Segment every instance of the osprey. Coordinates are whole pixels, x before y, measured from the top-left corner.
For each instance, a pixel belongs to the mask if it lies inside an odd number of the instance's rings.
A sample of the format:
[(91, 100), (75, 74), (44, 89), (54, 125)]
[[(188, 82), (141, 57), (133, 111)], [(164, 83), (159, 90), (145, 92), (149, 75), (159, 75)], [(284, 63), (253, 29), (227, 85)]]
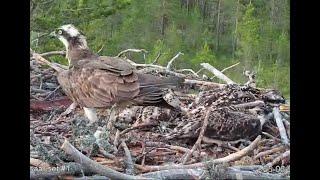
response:
[(123, 59), (97, 55), (89, 49), (85, 35), (72, 25), (64, 25), (52, 32), (51, 35), (58, 38), (65, 46), (66, 50), (66, 57), (69, 63), (69, 69), (58, 73), (57, 79), (65, 93), (74, 103), (72, 109), (77, 104), (84, 108), (85, 113), (91, 123), (98, 120), (93, 108), (107, 108), (112, 106), (115, 104), (128, 104), (144, 105), (169, 106), (163, 98), (165, 94), (164, 88), (177, 86), (182, 82), (181, 78), (174, 77), (170, 78), (162, 78), (147, 74), (138, 73), (132, 65)]

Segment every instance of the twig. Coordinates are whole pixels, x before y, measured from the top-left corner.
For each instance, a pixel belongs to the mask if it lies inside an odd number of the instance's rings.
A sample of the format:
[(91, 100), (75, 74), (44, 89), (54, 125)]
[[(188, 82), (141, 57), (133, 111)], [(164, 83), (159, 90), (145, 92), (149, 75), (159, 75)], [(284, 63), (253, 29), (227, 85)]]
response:
[(126, 165), (125, 173), (131, 175), (135, 174), (134, 173), (134, 164), (132, 159), (131, 154), (124, 140), (122, 140), (121, 145), (123, 148), (125, 153), (126, 159), (125, 163)]
[(147, 53), (149, 52), (144, 49), (127, 49), (125, 50), (120, 52), (116, 57), (119, 57), (123, 54), (129, 52), (134, 52), (141, 53), (139, 52)]
[(78, 163), (68, 163), (64, 165), (58, 167), (40, 168), (42, 169), (36, 168), (31, 168), (30, 171), (30, 179), (54, 179), (54, 177), (56, 177), (66, 175), (74, 175), (79, 174), (84, 172), (82, 171), (87, 171), (83, 169), (82, 168)]
[(33, 52), (32, 48), (31, 50), (30, 48), (30, 52), (32, 56), (32, 58), (33, 58), (39, 62), (42, 63), (46, 64), (58, 72), (60, 72), (64, 70), (66, 70), (65, 66), (61, 65), (57, 63), (52, 63), (47, 60), (37, 53)]
[(209, 138), (204, 136), (203, 138), (203, 142), (207, 144), (217, 144), (219, 146), (223, 147), (228, 148), (237, 152), (237, 151), (241, 151), (239, 149), (234, 147), (229, 144), (230, 143), (234, 143), (232, 142), (227, 142), (219, 140)]
[(208, 120), (210, 116), (210, 114), (212, 110), (213, 109), (209, 108), (204, 119), (203, 124), (200, 131), (198, 138), (191, 150), (191, 151), (186, 153), (185, 157), (182, 162), (182, 164), (185, 164), (189, 159), (191, 155), (196, 149), (197, 148), (201, 148), (200, 146), (206, 129), (208, 124)]
[(138, 124), (140, 125), (130, 127), (125, 129), (118, 134), (121, 136), (133, 130), (139, 129), (152, 126), (156, 126), (158, 124), (150, 123), (145, 123), (141, 124)]
[(44, 100), (47, 100), (52, 94), (58, 90), (61, 86), (60, 85), (58, 86), (45, 97)]
[(176, 70), (176, 72), (191, 72), (194, 76), (199, 77), (199, 75), (191, 69), (178, 69), (180, 70)]
[(232, 65), (223, 69), (223, 70), (220, 71), (223, 72), (236, 66), (240, 64), (240, 62), (237, 63)]
[(116, 131), (113, 143), (114, 147), (114, 152), (117, 152), (119, 150), (117, 149), (119, 142), (120, 132), (117, 128), (117, 131)]
[(49, 164), (41, 160), (33, 158), (30, 158), (30, 165), (40, 168), (48, 168), (51, 166)]
[(278, 107), (274, 107), (273, 110), (274, 117), (277, 125), (278, 127), (282, 142), (287, 145), (289, 144), (289, 140), (286, 133), (286, 130), (283, 124), (280, 112), (279, 113), (279, 109)]
[(151, 64), (155, 64), (160, 57), (161, 56), (161, 52), (159, 52), (157, 56)]
[(266, 105), (265, 104), (263, 101), (259, 100), (256, 101), (245, 103), (234, 105), (233, 106), (233, 107), (240, 108), (248, 108), (253, 107)]
[(145, 179), (145, 178), (137, 176), (127, 175), (116, 171), (112, 169), (97, 163), (81, 153), (65, 139), (64, 143), (62, 144), (61, 149), (67, 154), (75, 161), (81, 164), (84, 168), (89, 170), (90, 171), (98, 174), (104, 176), (108, 177), (112, 179)]
[(185, 79), (184, 84), (195, 85), (199, 86), (203, 86), (207, 87), (211, 89), (220, 88), (222, 88), (226, 86), (226, 84), (222, 84), (213, 82), (204, 81), (189, 79)]
[(231, 79), (226, 76), (221, 72), (209, 64), (207, 63), (201, 63), (200, 65), (211, 72), (212, 73), (220, 79), (224, 81), (228, 84), (237, 84), (231, 80)]
[[(146, 173), (141, 175), (141, 176), (146, 177), (153, 178), (161, 180), (168, 179), (211, 179), (214, 177), (211, 177), (208, 171), (203, 168), (193, 169), (189, 168), (187, 169), (172, 169)], [(214, 178), (225, 179), (290, 179), (280, 175), (268, 173), (244, 170), (239, 169), (239, 167), (227, 167), (223, 172), (225, 173), (219, 175), (224, 177), (216, 177)], [(218, 174), (220, 173), (223, 167), (215, 167), (211, 169)]]
[(271, 167), (275, 165), (281, 161), (282, 160), (288, 157), (290, 158), (290, 150), (289, 150), (285, 152), (276, 158), (271, 162), (266, 165), (269, 167)]
[(225, 163), (237, 160), (246, 155), (250, 152), (257, 147), (258, 144), (261, 139), (261, 138), (260, 134), (250, 145), (244, 148), (239, 151), (222, 158), (210, 160), (208, 161), (202, 162), (186, 165), (175, 165), (155, 166), (147, 166), (135, 165), (136, 167), (145, 171), (156, 171), (172, 169), (181, 169), (200, 168), (204, 167), (209, 164), (218, 164)]
[(262, 132), (262, 134), (266, 136), (279, 142), (281, 142), (281, 139), (278, 138), (273, 136), (270, 134), (266, 132)]
[(103, 49), (105, 45), (103, 44), (101, 48), (97, 51), (97, 54), (99, 54)]
[(269, 150), (258, 153), (254, 158), (255, 159), (257, 159), (264, 156), (275, 153), (276, 152), (280, 151), (286, 148), (284, 146), (280, 146)]
[[(221, 70), (222, 73), (227, 70), (232, 68), (240, 64), (240, 62), (237, 63), (232, 65), (223, 69), (224, 70)], [(214, 76), (210, 78), (214, 78), (217, 76)]]
[(66, 52), (64, 51), (50, 51), (52, 52), (41, 53), (40, 56), (44, 57), (56, 55), (60, 55), (65, 56), (66, 54)]
[(183, 53), (179, 52), (168, 62), (168, 63), (166, 67), (167, 70), (170, 70), (173, 62), (181, 55), (185, 55)]

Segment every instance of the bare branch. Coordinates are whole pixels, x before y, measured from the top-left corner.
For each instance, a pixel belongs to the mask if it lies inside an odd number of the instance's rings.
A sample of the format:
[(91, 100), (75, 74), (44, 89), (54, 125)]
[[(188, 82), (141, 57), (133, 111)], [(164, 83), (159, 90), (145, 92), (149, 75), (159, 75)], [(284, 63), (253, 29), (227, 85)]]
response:
[(80, 152), (65, 139), (64, 143), (62, 144), (61, 149), (67, 154), (75, 161), (79, 163), (86, 169), (87, 169), (92, 172), (108, 177), (112, 179), (125, 179), (123, 180), (130, 179), (147, 179), (142, 177), (129, 175), (124, 174), (102, 165), (92, 160)]
[(49, 56), (58, 55), (65, 56), (66, 54), (66, 52), (64, 51), (50, 51), (52, 52), (48, 52), (40, 54), (40, 56), (45, 57)]
[(208, 161), (202, 162), (186, 165), (175, 165), (155, 166), (148, 166), (148, 168), (136, 164), (135, 166), (140, 169), (147, 171), (156, 171), (174, 169), (189, 169), (205, 167), (208, 164), (216, 164), (225, 163), (237, 160), (246, 155), (250, 152), (257, 147), (258, 144), (261, 139), (261, 138), (260, 134), (250, 145), (244, 148), (239, 151), (222, 158), (210, 160)]
[(194, 76), (199, 77), (199, 75), (191, 69), (179, 69), (181, 70), (176, 70), (176, 72), (191, 72)]
[(122, 140), (121, 145), (123, 147), (125, 154), (126, 158), (125, 165), (126, 163), (126, 168), (125, 170), (126, 174), (133, 175), (134, 173), (134, 164), (132, 159), (131, 154), (124, 140)]
[(277, 125), (278, 127), (282, 142), (287, 145), (289, 144), (289, 140), (286, 133), (286, 130), (282, 121), (281, 115), (279, 111), (279, 108), (278, 107), (274, 107), (273, 110), (274, 117)]
[(208, 120), (210, 116), (210, 114), (212, 110), (213, 109), (209, 108), (204, 119), (203, 124), (200, 131), (198, 138), (191, 150), (192, 151), (187, 152), (184, 159), (183, 158), (182, 164), (185, 164), (189, 159), (191, 155), (196, 149), (197, 148), (202, 148), (200, 147), (201, 143), (202, 139), (203, 139), (204, 133), (206, 129), (208, 124)]
[(97, 51), (97, 54), (99, 54), (103, 49), (105, 45), (103, 44), (101, 48)]
[(151, 64), (155, 64), (162, 54), (161, 53), (160, 51), (157, 56)]
[(178, 52), (168, 63), (166, 69), (169, 70), (171, 69), (172, 64), (180, 55), (184, 55), (184, 53)]
[(139, 52), (147, 53), (149, 52), (144, 49), (127, 49), (125, 50), (120, 52), (116, 57), (119, 57), (125, 53), (130, 52), (134, 52), (141, 53)]
[(224, 81), (228, 84), (237, 84), (231, 80), (231, 79), (226, 76), (221, 72), (209, 64), (207, 63), (201, 63), (200, 65), (211, 72), (212, 73), (220, 79)]
[(237, 63), (232, 65), (228, 67), (223, 69), (223, 70), (220, 71), (223, 72), (236, 66), (240, 64), (240, 62)]

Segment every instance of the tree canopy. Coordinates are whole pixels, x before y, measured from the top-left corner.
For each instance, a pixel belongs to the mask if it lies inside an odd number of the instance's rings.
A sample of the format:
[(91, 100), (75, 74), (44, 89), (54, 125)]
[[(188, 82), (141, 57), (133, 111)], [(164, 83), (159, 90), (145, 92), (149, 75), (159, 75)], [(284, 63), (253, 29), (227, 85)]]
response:
[[(208, 62), (217, 68), (222, 69), (237, 62), (241, 64), (224, 73), (237, 82), (242, 83), (246, 81), (245, 77), (239, 76), (244, 70), (254, 70), (257, 74), (257, 86), (279, 89), (288, 98), (290, 91), (290, 67), (290, 16), (290, 0), (284, 0), (176, 0), (152, 0), (148, 1), (138, 0), (31, 0), (30, 12), (31, 16), (30, 23), (31, 47), (35, 50), (41, 52), (63, 49), (63, 45), (57, 40), (49, 40), (47, 34), (63, 24), (73, 24), (81, 30), (87, 37), (89, 46), (96, 52), (101, 49), (100, 54), (113, 56), (124, 49), (133, 48), (145, 49), (149, 52), (144, 60), (142, 54), (132, 54), (133, 60), (140, 63), (149, 63), (159, 56), (157, 63), (164, 65), (178, 52), (185, 53), (173, 64), (177, 68), (191, 68), (197, 71), (200, 67), (199, 63)], [(66, 63), (66, 59), (59, 57), (53, 57), (52, 60)]]

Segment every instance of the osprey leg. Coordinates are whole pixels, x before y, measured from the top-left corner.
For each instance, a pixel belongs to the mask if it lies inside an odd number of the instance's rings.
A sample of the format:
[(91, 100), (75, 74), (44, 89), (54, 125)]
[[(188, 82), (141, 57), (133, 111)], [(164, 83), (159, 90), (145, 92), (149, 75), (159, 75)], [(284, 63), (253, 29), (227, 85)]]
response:
[(91, 124), (99, 120), (98, 119), (96, 112), (94, 108), (89, 108), (83, 107), (86, 117), (89, 119), (90, 123)]

